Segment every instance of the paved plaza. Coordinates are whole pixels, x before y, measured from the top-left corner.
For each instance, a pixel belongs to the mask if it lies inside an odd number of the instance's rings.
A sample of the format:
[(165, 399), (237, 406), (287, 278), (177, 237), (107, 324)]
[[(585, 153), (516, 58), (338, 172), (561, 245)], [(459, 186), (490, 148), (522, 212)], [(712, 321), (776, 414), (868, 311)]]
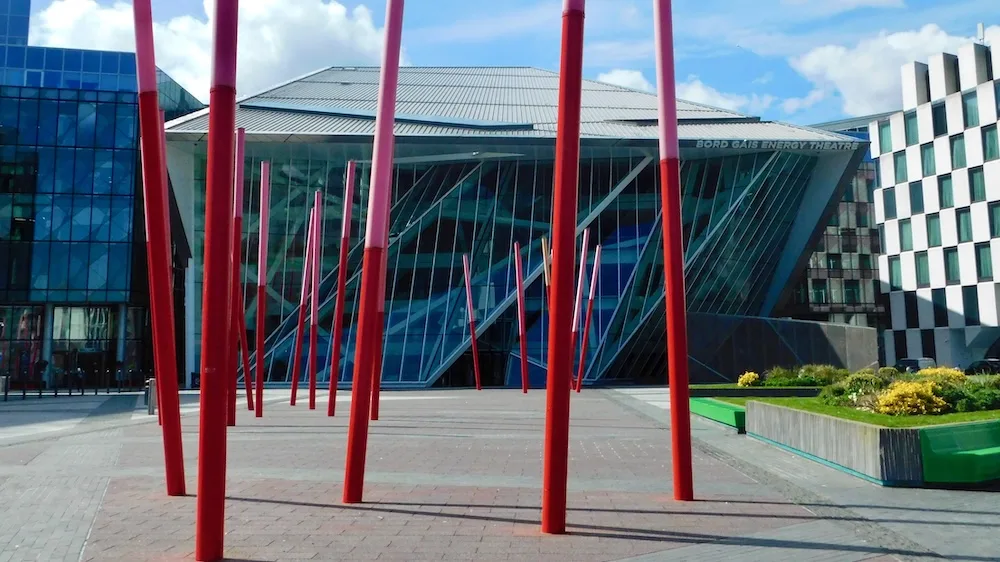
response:
[[(341, 392), (337, 418), (326, 418), (323, 400), (315, 411), (287, 405), (288, 390), (268, 390), (265, 419), (257, 421), (241, 403), (237, 427), (230, 431), (226, 555), (231, 560), (477, 560), (626, 561), (721, 560), (1000, 560), (1000, 502), (994, 492), (884, 489), (747, 438), (700, 419), (694, 419), (696, 502), (672, 501), (667, 399), (664, 389), (588, 390), (573, 396), (568, 535), (547, 537), (539, 532), (544, 391), (430, 391), (383, 394), (382, 419), (371, 426), (364, 505), (347, 506), (340, 504), (349, 395)], [(142, 408), (139, 395), (103, 395), (0, 402), (0, 562), (11, 560), (176, 560), (193, 559), (198, 396), (188, 393), (182, 399), (189, 497), (169, 498), (164, 493), (160, 429)]]

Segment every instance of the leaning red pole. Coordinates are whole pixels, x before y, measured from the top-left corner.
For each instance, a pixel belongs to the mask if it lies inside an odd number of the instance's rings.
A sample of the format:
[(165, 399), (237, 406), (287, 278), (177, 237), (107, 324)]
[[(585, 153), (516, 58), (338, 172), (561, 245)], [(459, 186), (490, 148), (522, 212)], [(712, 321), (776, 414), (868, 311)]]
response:
[(300, 294), (299, 309), (296, 334), (294, 342), (290, 402), (291, 407), (296, 405), (299, 380), (300, 376), (302, 347), (305, 327), (306, 313), (306, 306), (310, 293), (312, 257), (312, 237), (314, 214), (315, 208), (309, 213), (306, 225), (306, 231), (305, 250), (303, 258), (303, 274)]
[(343, 204), (341, 243), (339, 253), (337, 287), (334, 315), (334, 321), (331, 339), (330, 384), (330, 393), (327, 416), (335, 416), (337, 387), (339, 382), (341, 346), (347, 275), (347, 262), (349, 250), (351, 219), (353, 203), (353, 188), (356, 171), (356, 163), (352, 160), (347, 166)]
[(256, 360), (255, 380), (256, 404), (255, 416), (260, 419), (263, 415), (263, 390), (266, 373), (264, 366), (266, 295), (267, 269), (267, 254), (269, 226), (270, 163), (264, 160), (261, 164), (260, 189), (260, 203), (258, 237), (257, 315), (255, 336), (256, 342), (255, 346)]
[(161, 412), (165, 470), (166, 493), (171, 496), (183, 496), (186, 492), (174, 332), (170, 232), (168, 213), (168, 197), (166, 180), (164, 140), (158, 98), (150, 0), (136, 0), (132, 6), (135, 26), (141, 139), (145, 224), (154, 346), (154, 361)]
[(385, 38), (378, 99), (368, 206), (368, 213), (360, 289), (358, 333), (355, 355), (343, 498), (344, 503), (357, 503), (362, 501), (372, 385), (372, 367), (377, 333), (374, 328), (378, 318), (378, 303), (382, 290), (379, 286), (389, 225), (389, 200), (391, 195), (393, 131), (399, 70), (399, 60), (404, 4), (404, 0), (387, 0), (385, 31)]
[(587, 309), (581, 343), (581, 350), (579, 362), (578, 373), (576, 379), (576, 393), (581, 392), (583, 379), (585, 372), (586, 356), (593, 309), (597, 285), (597, 279), (600, 266), (601, 250), (601, 246), (597, 245), (595, 251), (595, 260), (592, 272)]
[[(233, 284), (234, 298), (234, 313), (235, 327), (239, 336), (245, 388), (248, 410), (254, 410), (253, 395), (250, 381), (249, 352), (245, 315), (245, 294), (242, 279), (242, 239), (245, 153), (245, 129), (239, 128), (236, 134), (236, 145), (234, 205), (234, 223), (233, 256), (234, 280)], [(235, 391), (230, 403), (235, 403)]]
[[(572, 350), (575, 356), (579, 334), (580, 318), (587, 261), (587, 256), (589, 248), (589, 229), (585, 229), (583, 235), (581, 254), (581, 260), (579, 266), (579, 270), (573, 316), (572, 333)], [(573, 379), (571, 375), (570, 382), (570, 387), (573, 388)]]
[(666, 330), (670, 398), (671, 438), (674, 498), (679, 501), (693, 501), (692, 451), (690, 422), (688, 356), (680, 184), (679, 150), (675, 82), (671, 0), (657, 0), (654, 4), (657, 82), (659, 97), (659, 140), (665, 286)]
[(376, 336), (373, 344), (375, 347), (372, 371), (372, 381), (370, 419), (375, 422), (379, 419), (381, 382), (384, 352), (385, 304), (385, 290), (388, 265), (388, 233), (387, 231), (383, 247), (387, 249), (383, 254), (382, 268), (379, 283), (378, 312), (375, 326)]
[(472, 353), (473, 357), (475, 382), (477, 390), (482, 390), (481, 377), (478, 348), (475, 326), (475, 311), (471, 285), (471, 272), (468, 254), (463, 255), (463, 265), (465, 277), (469, 330), (470, 329)]
[(218, 345), (218, 336), (227, 334), (231, 323), (230, 310), (231, 266), (231, 228), (235, 117), (235, 96), (238, 0), (216, 0), (214, 22), (214, 54), (212, 87), (210, 92), (204, 251), (202, 312), (200, 422), (195, 543), (195, 559), (201, 561), (218, 560), (223, 557), (225, 525), (226, 467), (226, 420), (227, 374), (225, 370), (229, 364), (231, 345)]
[[(167, 143), (165, 129), (166, 118), (165, 111), (160, 109), (160, 129), (162, 141), (163, 154), (162, 159), (163, 164), (162, 171), (162, 180), (165, 191), (169, 192), (170, 187), (167, 166), (167, 162), (166, 147)], [(162, 388), (158, 385), (156, 386), (157, 398), (157, 404), (162, 404)], [(171, 304), (170, 319), (170, 326), (176, 326), (176, 322), (173, 307)], [(157, 408), (158, 421), (158, 425), (162, 426), (163, 422), (163, 413), (162, 408)], [(173, 279), (171, 277), (171, 295), (173, 295), (172, 284)], [(169, 208), (169, 203), (165, 201), (165, 206)]]
[(514, 254), (516, 281), (518, 322), (518, 333), (520, 348), (521, 362), (520, 360), (521, 369), (522, 389), (523, 393), (527, 393), (529, 386), (529, 370), (527, 354), (526, 321), (526, 317), (523, 269), (520, 246), (516, 241), (514, 244)]
[(314, 197), (314, 214), (312, 236), (311, 303), (310, 310), (309, 390), (308, 401), (308, 406), (311, 411), (316, 408), (318, 353), (318, 336), (319, 296), (321, 239), (323, 214), (321, 192), (317, 190)]
[(573, 300), (572, 289), (575, 255), (575, 236), (577, 224), (577, 189), (579, 170), (580, 123), (585, 0), (564, 0), (559, 97), (554, 180), (552, 234), (552, 284), (551, 288), (545, 435), (543, 461), (542, 532), (560, 534), (565, 533), (568, 470), (570, 382), (574, 360), (571, 329)]

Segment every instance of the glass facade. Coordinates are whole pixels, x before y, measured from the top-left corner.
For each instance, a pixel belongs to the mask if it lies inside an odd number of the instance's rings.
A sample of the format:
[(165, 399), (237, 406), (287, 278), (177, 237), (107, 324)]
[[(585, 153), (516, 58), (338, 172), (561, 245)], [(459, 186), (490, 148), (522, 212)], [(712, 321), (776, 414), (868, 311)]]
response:
[[(0, 373), (12, 373), (12, 386), (66, 385), (65, 374), (82, 368), (88, 384), (97, 384), (120, 360), (126, 369), (151, 370), (143, 340), (148, 334), (144, 236), (141, 218), (142, 206), (138, 142), (139, 131), (134, 54), (27, 46), (29, 0), (0, 0), (0, 185), (0, 304), (13, 305), (0, 310), (6, 328), (0, 328)], [(162, 71), (158, 76), (161, 104), (169, 119), (200, 109), (202, 105)]]

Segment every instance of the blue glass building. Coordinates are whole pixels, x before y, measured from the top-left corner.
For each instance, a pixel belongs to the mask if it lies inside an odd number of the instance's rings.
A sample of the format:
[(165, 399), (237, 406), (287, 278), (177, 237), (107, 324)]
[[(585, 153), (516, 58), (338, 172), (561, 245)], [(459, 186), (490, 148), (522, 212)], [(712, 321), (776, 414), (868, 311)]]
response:
[[(119, 361), (127, 371), (148, 372), (152, 367), (146, 342), (149, 338), (141, 180), (139, 164), (135, 54), (27, 46), (29, 0), (0, 0), (0, 60), (4, 62), (0, 78), (0, 374), (10, 374), (12, 386), (63, 385), (69, 382), (65, 374), (81, 368), (86, 374), (85, 384), (105, 384), (107, 374)], [(161, 103), (171, 118), (204, 107), (164, 73), (159, 73)], [(174, 240), (180, 252), (187, 251), (183, 237)]]
[[(402, 68), (398, 96), (382, 380), (385, 387), (406, 388), (470, 384), (472, 363), (461, 255), (469, 254), (485, 385), (520, 385), (512, 247), (515, 241), (525, 248), (529, 358), (532, 386), (544, 385), (547, 356), (547, 319), (539, 241), (550, 233), (558, 74), (531, 68)], [(876, 360), (875, 333), (869, 328), (777, 319), (810, 256), (868, 147), (866, 142), (836, 133), (787, 125), (693, 103), (679, 102), (684, 229), (692, 372), (695, 380), (731, 380), (745, 370), (809, 362), (833, 363), (858, 368)], [(272, 162), (266, 369), (269, 382), (283, 385), (291, 380), (292, 351), (302, 275), (306, 219), (314, 190), (321, 191), (324, 203), (319, 355), (321, 378), (350, 384), (353, 371), (358, 290), (379, 68), (328, 68), (239, 101), (236, 122), (247, 130), (243, 280), (256, 283), (259, 162)], [(585, 379), (587, 384), (665, 379), (663, 283), (657, 142), (657, 99), (647, 93), (585, 80), (583, 98), (578, 235), (589, 227), (592, 243), (604, 246)], [(186, 283), (186, 371), (196, 373), (200, 361), (201, 273), (208, 112), (200, 111), (170, 123), (167, 130), (170, 174), (187, 236), (195, 245)], [(345, 169), (348, 160), (359, 161), (344, 319), (345, 332), (340, 365), (328, 365)], [(248, 297), (245, 318), (252, 334), (257, 303)]]

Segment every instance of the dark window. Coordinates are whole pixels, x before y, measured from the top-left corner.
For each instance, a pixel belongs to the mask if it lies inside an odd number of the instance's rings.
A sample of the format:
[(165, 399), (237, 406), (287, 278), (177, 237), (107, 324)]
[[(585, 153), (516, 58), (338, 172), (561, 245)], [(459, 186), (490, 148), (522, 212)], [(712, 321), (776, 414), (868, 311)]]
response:
[(998, 134), (997, 125), (991, 125), (982, 129), (984, 157), (985, 161), (991, 161), (1000, 159), (1000, 138), (998, 138)]
[(971, 216), (971, 212), (969, 208), (966, 208), (956, 211), (956, 218), (959, 243), (967, 242), (971, 242), (973, 238)]
[(893, 331), (893, 336), (896, 360), (909, 358), (907, 347), (906, 331), (902, 330)]
[(983, 167), (969, 168), (970, 197), (972, 202), (980, 202), (986, 200), (986, 188)]
[(898, 257), (890, 257), (889, 260), (890, 286), (890, 290), (895, 291), (902, 290), (902, 274), (900, 258)]
[(919, 142), (918, 127), (918, 121), (916, 111), (905, 113), (904, 116), (904, 129), (906, 145), (911, 146), (916, 144)]
[(915, 263), (918, 288), (930, 287), (930, 283), (929, 260), (927, 252), (917, 252), (915, 255)]
[(841, 254), (828, 254), (827, 259), (827, 268), (833, 270), (837, 270), (842, 269), (842, 259)]
[(989, 203), (988, 209), (989, 211), (989, 219), (991, 238), (1000, 238), (1000, 202)]
[(812, 282), (812, 303), (817, 304), (828, 304), (827, 287), (827, 280), (815, 279)]
[(917, 296), (915, 292), (906, 292), (904, 295), (904, 299), (906, 323), (906, 328), (919, 328), (919, 322), (917, 300)]
[(968, 286), (962, 288), (963, 304), (963, 311), (966, 322), (966, 326), (976, 326), (980, 325), (980, 316), (978, 298), (978, 287), (974, 285)]
[(881, 121), (878, 126), (879, 134), (879, 143), (881, 154), (892, 152), (892, 142), (891, 127), (889, 121)]
[(963, 111), (964, 127), (967, 129), (979, 126), (980, 122), (979, 119), (978, 100), (976, 92), (972, 92), (962, 96), (963, 106)]
[(949, 248), (944, 250), (945, 274), (947, 283), (951, 285), (960, 283), (960, 276), (959, 257), (957, 248)]
[(937, 247), (942, 244), (941, 237), (941, 233), (940, 218), (939, 214), (936, 213), (927, 215), (927, 225), (928, 247)]
[(897, 217), (896, 201), (895, 196), (895, 188), (887, 188), (883, 190), (883, 203), (885, 219), (893, 219)]
[(948, 309), (945, 289), (941, 288), (932, 290), (932, 299), (934, 314), (934, 322), (936, 327), (948, 327)]
[(922, 214), (924, 211), (923, 186), (922, 182), (918, 182), (909, 183), (909, 191), (911, 215)]
[(948, 131), (947, 120), (947, 115), (945, 103), (941, 102), (932, 106), (932, 116), (934, 137), (946, 136)]
[(944, 209), (954, 207), (953, 186), (952, 178), (950, 174), (938, 177), (938, 184), (940, 208)]
[(934, 148), (933, 143), (928, 143), (921, 146), (922, 175), (925, 177), (933, 176), (936, 172), (936, 166)]
[(965, 145), (964, 134), (959, 134), (951, 137), (950, 141), (952, 165), (952, 170), (956, 170), (967, 166), (966, 152)]
[(860, 282), (857, 280), (845, 280), (844, 285), (845, 304), (859, 304), (862, 302)]
[(856, 211), (856, 218), (858, 227), (870, 227), (871, 221), (869, 214), (869, 208), (868, 204), (864, 203), (858, 203)]
[(895, 175), (895, 183), (899, 185), (908, 181), (907, 164), (905, 151), (897, 152), (893, 156)]
[(979, 281), (989, 281), (993, 280), (991, 248), (989, 243), (982, 243), (975, 246), (977, 275)]
[(908, 251), (913, 250), (913, 245), (912, 228), (910, 219), (903, 219), (898, 222), (899, 226), (899, 234), (901, 251)]
[(839, 213), (840, 212), (836, 211), (831, 215), (831, 217), (829, 221), (828, 226), (831, 226), (836, 227), (840, 225), (840, 220)]
[(859, 269), (865, 270), (869, 270), (873, 269), (872, 264), (872, 256), (869, 254), (859, 254)]
[(926, 329), (921, 331), (922, 356), (929, 358), (936, 359), (936, 347), (935, 343), (934, 330)]

